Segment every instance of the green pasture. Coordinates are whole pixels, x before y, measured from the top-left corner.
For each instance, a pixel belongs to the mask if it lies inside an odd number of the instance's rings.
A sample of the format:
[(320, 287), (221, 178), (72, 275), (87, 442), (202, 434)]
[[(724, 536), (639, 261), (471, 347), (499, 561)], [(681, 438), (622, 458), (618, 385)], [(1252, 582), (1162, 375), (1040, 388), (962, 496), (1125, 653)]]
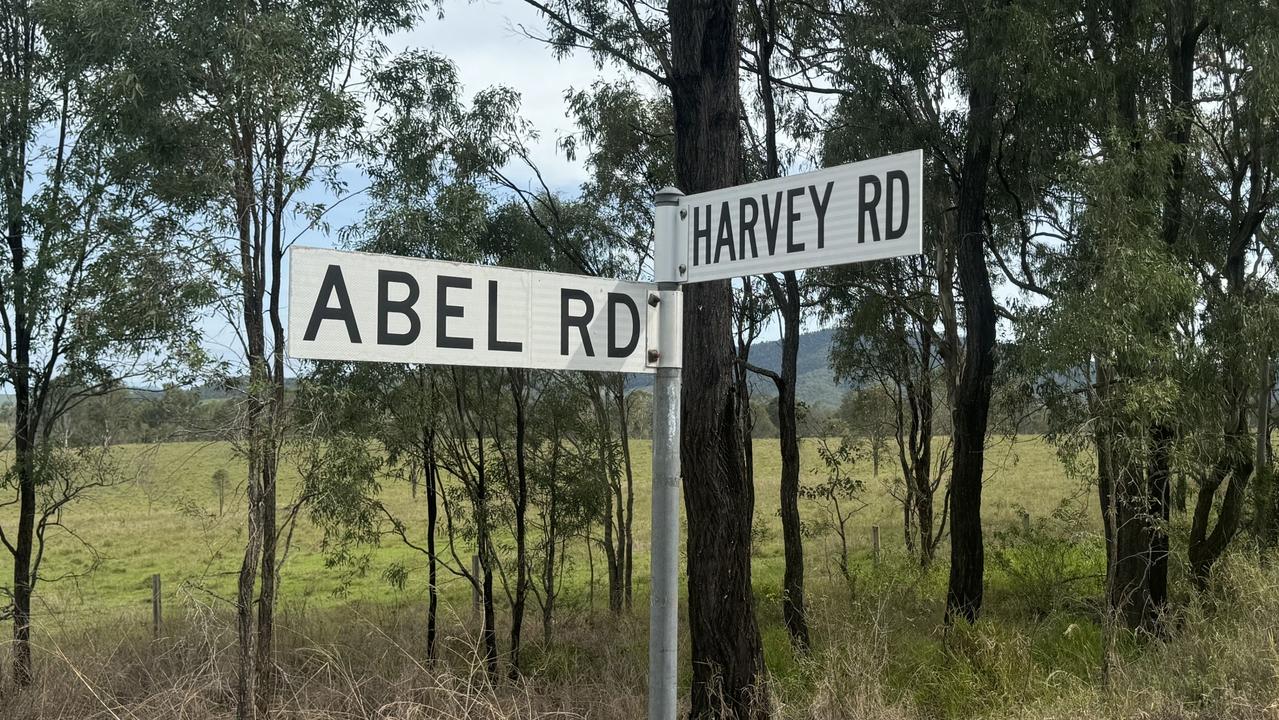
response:
[[(63, 511), (62, 523), (88, 546), (59, 529), (51, 529), (41, 576), (61, 580), (44, 582), (38, 589), (36, 613), (67, 620), (134, 608), (150, 611), (150, 575), (160, 573), (168, 605), (175, 611), (188, 603), (218, 607), (232, 595), (245, 530), (243, 458), (227, 443), (172, 443), (149, 446), (122, 446), (113, 452), (125, 481), (97, 491)], [(357, 549), (357, 557), (335, 563), (323, 546), (323, 533), (302, 510), (298, 517), (280, 577), (284, 610), (317, 609), (362, 600), (405, 604), (425, 595), (425, 558), (393, 537), (385, 537), (379, 546)], [(987, 528), (994, 531), (1016, 525), (1023, 510), (1033, 518), (1047, 517), (1065, 503), (1096, 503), (1087, 489), (1067, 477), (1052, 448), (1036, 438), (996, 441), (990, 449), (984, 505)], [(754, 443), (756, 486), (754, 574), (762, 593), (780, 584), (783, 563), (778, 506), (779, 456), (775, 439), (761, 438)], [(869, 557), (871, 525), (880, 525), (884, 556), (903, 552), (901, 510), (889, 492), (895, 462), (890, 454), (881, 463), (879, 479), (873, 478), (869, 460), (853, 469), (865, 482), (865, 507), (849, 524), (854, 554)], [(650, 480), (650, 447), (647, 440), (633, 440), (636, 484), (635, 548), (637, 589), (646, 586)], [(382, 483), (381, 500), (408, 525), (410, 535), (422, 539), (425, 531), (425, 504), (401, 478), (387, 476)], [(596, 602), (604, 602), (602, 554), (597, 548), (589, 558), (584, 541), (572, 550), (565, 595), (575, 602), (589, 602), (590, 562), (596, 563)], [(808, 539), (809, 574), (816, 578), (834, 578), (838, 547), (834, 533), (817, 531)], [(280, 514), (284, 519), (298, 491), (298, 467), (287, 453), (281, 467)], [(445, 571), (441, 585), (449, 602), (468, 603), (469, 586)], [(804, 441), (802, 468), (808, 481), (820, 471), (815, 440)], [(383, 572), (397, 562), (409, 569), (408, 582), (399, 590), (386, 580)], [(220, 515), (213, 474), (220, 469), (229, 474), (225, 508)], [(825, 514), (810, 502), (804, 502), (805, 523), (818, 527)], [(469, 548), (458, 546), (459, 556), (469, 560)]]

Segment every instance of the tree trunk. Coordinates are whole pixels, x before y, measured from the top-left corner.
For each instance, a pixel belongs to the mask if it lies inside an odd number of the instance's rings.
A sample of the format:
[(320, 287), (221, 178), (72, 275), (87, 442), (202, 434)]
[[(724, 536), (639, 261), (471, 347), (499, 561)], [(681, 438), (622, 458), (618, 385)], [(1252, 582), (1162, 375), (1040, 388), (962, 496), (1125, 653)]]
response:
[(795, 273), (786, 271), (783, 275), (784, 291), (777, 294), (782, 317), (782, 357), (780, 379), (777, 384), (778, 396), (779, 441), (781, 458), (780, 505), (784, 547), (783, 619), (792, 640), (800, 649), (808, 649), (810, 642), (804, 595), (804, 559), (801, 530), (801, 520), (798, 506), (800, 483), (800, 450), (799, 446), (796, 396), (797, 368), (800, 334), (800, 305), (799, 288)]
[(948, 623), (958, 617), (973, 622), (980, 613), (983, 596), (984, 553), (981, 517), (981, 503), (985, 444), (995, 359), (996, 322), (995, 307), (985, 257), (985, 199), (994, 128), (995, 94), (994, 84), (984, 71), (974, 74), (968, 96), (968, 129), (959, 185), (957, 217), (957, 265), (964, 310), (965, 341), (963, 366), (956, 387), (953, 415), (954, 459), (951, 485), (951, 564), (945, 616)]
[[(692, 717), (767, 718), (769, 708), (761, 639), (756, 620), (751, 582), (750, 553), (754, 492), (746, 468), (737, 399), (733, 386), (735, 357), (732, 344), (732, 288), (728, 280), (687, 285), (684, 290), (684, 338), (681, 448), (687, 529), (688, 585), (692, 675)], [(684, 191), (695, 193), (740, 183), (742, 170), (736, 3), (725, 0), (675, 0), (669, 4), (672, 67), (670, 81), (674, 114), (676, 178)]]
[(423, 461), (423, 475), (427, 505), (428, 594), (428, 602), (426, 656), (429, 663), (433, 663), (437, 658), (436, 645), (438, 622), (438, 560), (436, 548), (436, 529), (438, 521), (437, 472), (435, 453), (435, 431), (432, 427), (424, 433)]
[(543, 567), (542, 581), (545, 595), (542, 607), (542, 630), (544, 647), (549, 648), (553, 639), (553, 617), (556, 592), (555, 576), (558, 529), (558, 494), (556, 486), (557, 479), (553, 477), (549, 487), (549, 494), (546, 510), (546, 552)]
[(259, 270), (261, 238), (255, 236), (261, 225), (257, 223), (254, 172), (256, 138), (253, 125), (244, 124), (232, 143), (237, 171), (235, 193), (239, 247), (241, 294), (246, 361), (249, 367), (249, 386), (247, 391), (244, 436), (248, 449), (247, 510), (247, 533), (245, 549), (238, 577), (236, 606), (237, 618), (238, 658), (236, 697), (236, 715), (238, 720), (251, 720), (255, 715), (255, 646), (253, 613), (254, 593), (263, 543), (262, 513), (263, 471), (268, 443), (263, 425), (266, 406), (263, 397), (268, 381), (266, 363), (263, 318), (263, 279)]
[[(778, 424), (781, 465), (779, 514), (782, 522), (784, 548), (783, 619), (793, 643), (803, 651), (810, 646), (804, 591), (804, 558), (799, 509), (800, 459), (796, 400), (797, 362), (800, 341), (801, 293), (796, 274), (792, 271), (782, 272), (780, 282), (773, 274), (765, 277), (782, 317), (781, 347), (782, 359), (779, 378), (775, 378), (778, 392)], [(763, 108), (766, 175), (771, 178), (780, 176), (781, 171), (777, 143), (777, 122), (776, 101), (771, 70), (771, 59), (776, 49), (777, 7), (773, 0), (766, 0), (763, 7), (753, 1), (749, 6), (754, 14), (758, 60), (759, 90)]]
[(256, 650), (257, 654), (256, 667), (257, 678), (255, 690), (255, 703), (258, 717), (267, 718), (274, 693), (273, 629), (274, 607), (278, 575), (276, 566), (277, 544), (276, 511), (276, 469), (278, 465), (277, 448), (271, 447), (264, 458), (262, 495), (260, 504), (262, 516), (261, 527), (262, 538), (261, 585), (257, 602), (258, 617)]
[(261, 586), (258, 602), (257, 676), (256, 697), (257, 713), (266, 718), (275, 692), (274, 639), (274, 613), (279, 575), (277, 565), (277, 487), (279, 455), (284, 436), (284, 362), (285, 340), (281, 311), (282, 289), (282, 267), (285, 250), (283, 234), (284, 215), (286, 211), (284, 158), (286, 150), (282, 122), (277, 119), (273, 121), (270, 233), (269, 258), (270, 280), (267, 318), (270, 324), (272, 341), (270, 370), (268, 374), (270, 397), (267, 417), (269, 425), (264, 429), (268, 445), (263, 457)]
[(515, 411), (516, 455), (517, 485), (515, 501), (516, 585), (511, 609), (510, 650), (510, 677), (516, 679), (521, 672), (520, 657), (522, 625), (528, 590), (528, 575), (526, 517), (528, 501), (528, 490), (526, 460), (526, 427), (527, 371), (511, 369), (510, 373)]
[(624, 560), (624, 550), (621, 546), (624, 539), (624, 510), (620, 485), (613, 465), (610, 461), (611, 443), (610, 424), (607, 408), (601, 396), (601, 388), (592, 380), (590, 384), (591, 403), (597, 419), (600, 454), (600, 471), (608, 489), (608, 500), (603, 519), (603, 543), (607, 564), (609, 600), (610, 611), (620, 613), (623, 608)]
[(1265, 547), (1273, 547), (1276, 535), (1275, 498), (1275, 480), (1269, 456), (1271, 400), (1274, 384), (1274, 367), (1268, 354), (1261, 361), (1257, 410), (1255, 460), (1257, 479), (1255, 492), (1255, 515), (1257, 519), (1257, 535)]
[(1170, 517), (1171, 495), (1171, 480), (1170, 459), (1173, 434), (1171, 428), (1163, 424), (1156, 424), (1151, 429), (1151, 447), (1147, 479), (1150, 502), (1150, 515), (1155, 520), (1146, 522), (1150, 529), (1150, 544), (1148, 590), (1150, 605), (1147, 625), (1153, 630), (1157, 629), (1159, 614), (1167, 603), (1170, 543), (1166, 528)]
[(491, 552), (485, 551), (480, 553), (481, 560), (482, 582), (483, 625), (482, 638), (485, 656), (485, 665), (490, 682), (498, 678), (498, 655), (496, 622), (495, 611), (493, 573)]
[(476, 531), (477, 552), (481, 563), (481, 586), (483, 621), (481, 636), (484, 654), (484, 660), (488, 679), (495, 682), (498, 678), (498, 656), (493, 587), (493, 552), (488, 515), (488, 503), (487, 470), (483, 435), (477, 431), (476, 436), (476, 447), (477, 465), (475, 509), (477, 514)]
[(624, 526), (622, 530), (624, 577), (624, 599), (626, 608), (631, 609), (633, 602), (633, 562), (634, 552), (633, 529), (634, 507), (634, 476), (629, 434), (629, 416), (624, 389), (625, 376), (620, 374), (615, 378), (616, 390), (614, 395), (618, 413), (620, 433), (620, 445), (622, 450), (626, 484), (625, 493), (625, 507)]
[(13, 554), (13, 675), (15, 683), (20, 688), (29, 686), (34, 679), (31, 646), (31, 600), (35, 580), (31, 571), (34, 543), (37, 487), (34, 452), (36, 431), (31, 404), (31, 386), (30, 357), (31, 335), (26, 298), (24, 191), (25, 169), (19, 168), (16, 174), (7, 169), (4, 173), (12, 178), (14, 189), (6, 194), (7, 240), (11, 257), (10, 278), (13, 296), (13, 328), (15, 361), (8, 369), (14, 393), (15, 411), (13, 434), (19, 501), (19, 526)]

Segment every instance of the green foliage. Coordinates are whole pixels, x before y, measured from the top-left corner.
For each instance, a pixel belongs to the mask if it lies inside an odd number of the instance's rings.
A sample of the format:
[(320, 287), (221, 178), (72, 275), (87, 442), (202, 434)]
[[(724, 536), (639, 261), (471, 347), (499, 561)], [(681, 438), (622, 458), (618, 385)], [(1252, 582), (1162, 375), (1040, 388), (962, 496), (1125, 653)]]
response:
[(1070, 501), (1063, 501), (1062, 505), (1049, 516), (1032, 519), (1024, 510), (1019, 510), (1023, 522), (994, 533), (990, 556), (993, 571), (1007, 579), (1007, 585), (1017, 591), (1006, 600), (1010, 605), (1019, 606), (1031, 617), (1045, 618), (1062, 611), (1079, 611), (1083, 608), (1070, 605), (1082, 597), (1096, 597), (1100, 595), (1104, 578), (1105, 556), (1104, 542), (1083, 525), (1080, 511)]
[(327, 438), (323, 443), (309, 443), (299, 461), (299, 471), (301, 478), (301, 498), (298, 504), (305, 506), (313, 523), (323, 529), (321, 548), (330, 564), (363, 564), (364, 557), (354, 552), (354, 548), (375, 543), (380, 536), (378, 524), (382, 517), (382, 505), (376, 500), (380, 489), (380, 474), (385, 462), (385, 457), (364, 438), (343, 433)]

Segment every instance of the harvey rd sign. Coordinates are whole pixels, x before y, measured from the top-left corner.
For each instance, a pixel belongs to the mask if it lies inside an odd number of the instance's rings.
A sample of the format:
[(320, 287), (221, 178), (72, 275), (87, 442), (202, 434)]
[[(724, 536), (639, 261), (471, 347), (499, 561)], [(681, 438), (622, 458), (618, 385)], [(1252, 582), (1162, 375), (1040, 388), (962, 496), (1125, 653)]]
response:
[(649, 285), (592, 277), (300, 247), (293, 248), (290, 261), (289, 355), (293, 358), (609, 371), (643, 373), (655, 371), (646, 363), (649, 334)]
[(681, 224), (686, 228), (687, 260), (680, 282), (695, 282), (850, 263), (922, 253), (922, 151), (918, 150), (850, 164), (688, 196), (680, 201)]

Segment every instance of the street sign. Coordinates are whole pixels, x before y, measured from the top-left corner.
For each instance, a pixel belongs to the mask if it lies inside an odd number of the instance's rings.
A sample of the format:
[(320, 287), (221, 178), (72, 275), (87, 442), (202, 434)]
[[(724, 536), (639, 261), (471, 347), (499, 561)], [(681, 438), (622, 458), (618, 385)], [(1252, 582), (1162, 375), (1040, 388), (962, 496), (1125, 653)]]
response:
[(677, 710), (679, 560), (682, 295), (679, 284), (909, 255), (922, 252), (922, 150), (685, 197), (675, 188), (662, 189), (654, 200), (654, 285), (599, 278), (300, 247), (291, 250), (289, 302), (288, 355), (295, 358), (654, 373), (652, 514), (648, 713), (650, 720), (674, 720)]
[(302, 247), (291, 249), (288, 354), (293, 358), (654, 373), (647, 360), (650, 336), (656, 338), (656, 313), (649, 301), (654, 285), (583, 276)]
[(681, 282), (695, 282), (834, 265), (922, 253), (922, 151), (918, 150), (801, 174), (686, 196), (680, 201), (681, 235), (686, 236), (687, 260)]

